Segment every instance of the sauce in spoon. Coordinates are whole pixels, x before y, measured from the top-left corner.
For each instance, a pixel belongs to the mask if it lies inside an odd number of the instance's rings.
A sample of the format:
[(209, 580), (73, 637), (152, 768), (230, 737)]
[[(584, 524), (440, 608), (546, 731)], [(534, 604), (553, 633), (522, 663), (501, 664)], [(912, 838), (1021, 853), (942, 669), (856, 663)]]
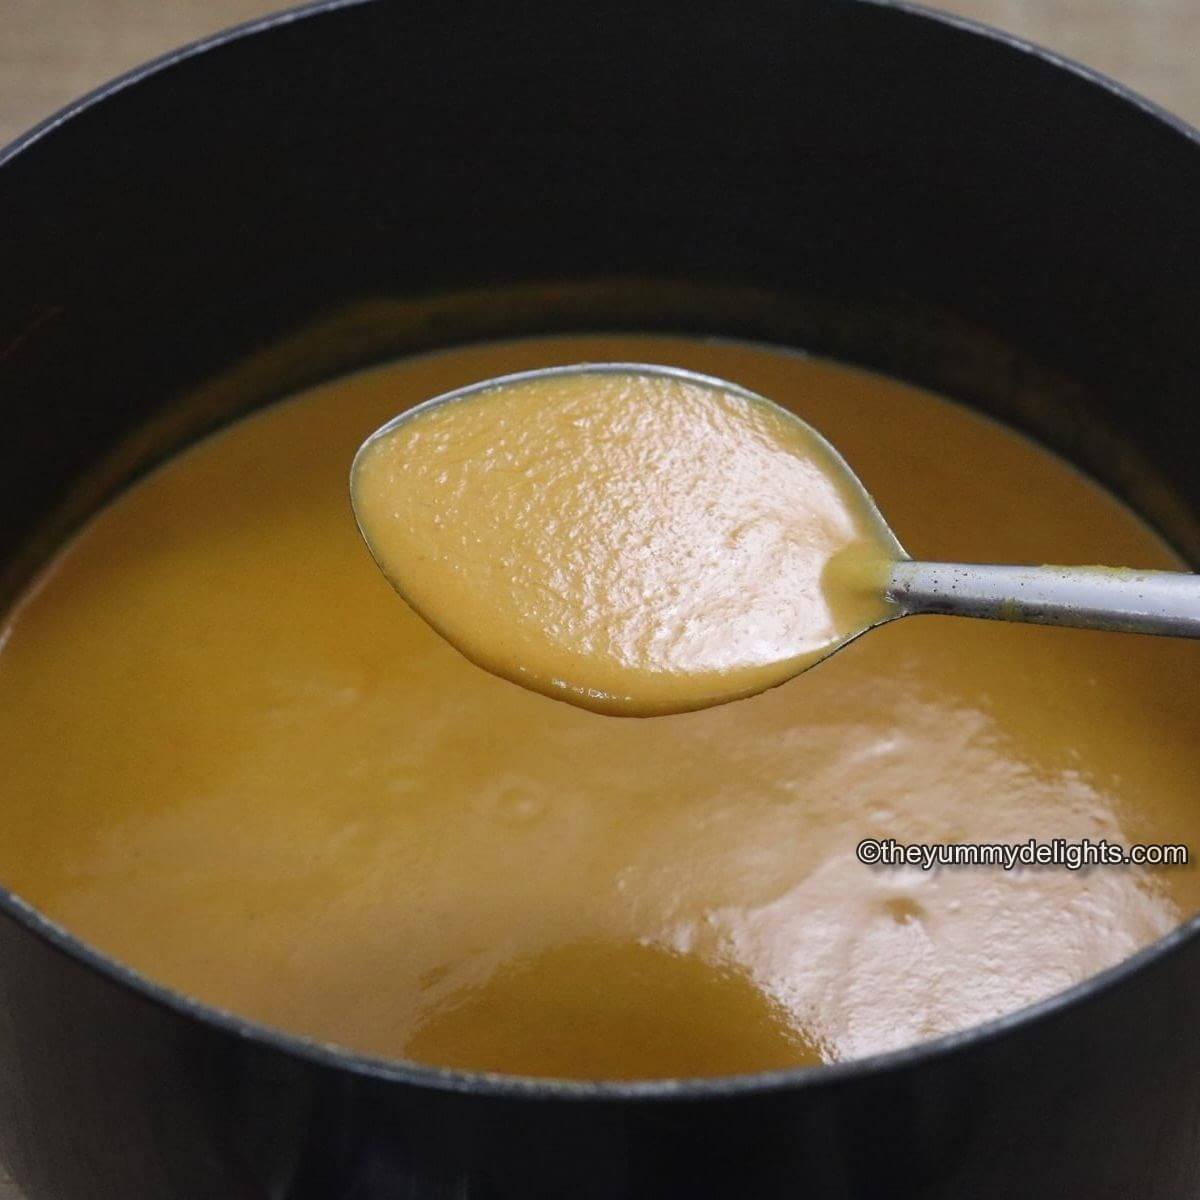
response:
[(359, 525), (383, 572), (414, 608), (477, 665), (536, 690), (605, 713), (647, 715), (701, 708), (765, 690), (804, 670), (894, 613), (884, 594), (891, 563), (904, 554), (856, 477), (825, 439), (786, 410), (725, 382), (669, 368), (613, 363), (512, 376), (440, 397), (390, 422), (364, 443), (352, 471), (352, 494)]

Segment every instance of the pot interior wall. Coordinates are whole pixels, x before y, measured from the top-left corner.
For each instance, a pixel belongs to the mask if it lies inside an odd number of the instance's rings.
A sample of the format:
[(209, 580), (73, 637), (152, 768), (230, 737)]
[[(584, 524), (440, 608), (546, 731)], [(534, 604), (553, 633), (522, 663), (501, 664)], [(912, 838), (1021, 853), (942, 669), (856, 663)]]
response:
[(258, 406), (325, 379), (382, 360), (478, 339), (562, 331), (663, 330), (773, 342), (875, 368), (969, 403), (1045, 442), (1121, 495), (1180, 550), (1195, 555), (1200, 544), (1200, 521), (1184, 499), (1166, 485), (1151, 459), (1136, 449), (1093, 407), (1083, 389), (1072, 380), (1040, 368), (988, 334), (947, 313), (849, 304), (700, 282), (605, 279), (476, 289), (406, 300), (377, 298), (347, 305), (238, 362), (184, 395), (171, 396), (118, 437), (115, 447), (89, 462), (42, 519), (24, 514), (30, 529), (0, 572), (0, 605), (11, 601), (67, 536), (108, 499), (183, 446)]

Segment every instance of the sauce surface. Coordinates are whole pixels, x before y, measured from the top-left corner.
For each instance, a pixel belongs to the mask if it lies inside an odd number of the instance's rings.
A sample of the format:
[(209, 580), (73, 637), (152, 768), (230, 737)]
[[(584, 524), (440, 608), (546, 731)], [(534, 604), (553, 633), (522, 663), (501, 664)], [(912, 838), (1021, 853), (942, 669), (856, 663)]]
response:
[(803, 414), (845, 454), (917, 558), (1177, 565), (1126, 508), (1048, 453), (970, 412), (893, 381), (767, 348), (667, 338), (585, 337), (488, 344), (411, 360), (332, 383), (255, 415), (182, 454), (106, 508), (63, 552), (0, 632), (0, 880), (69, 929), (156, 980), (253, 1019), (365, 1052), (445, 1065), (586, 1078), (690, 1076), (839, 1060), (904, 1045), (1014, 1010), (1119, 961), (1200, 908), (1196, 869), (865, 868), (854, 855), (860, 839), (996, 842), (1058, 837), (1200, 844), (1200, 646), (1178, 641), (941, 618), (903, 620), (874, 631), (802, 678), (739, 703), (645, 721), (613, 720), (523, 689), (476, 668), (399, 601), (363, 546), (346, 499), (347, 468), (363, 438), (407, 405), (484, 378), (559, 362), (653, 360), (738, 380), (763, 396), (803, 398)]
[(505, 678), (597, 711), (637, 716), (686, 711), (751, 694), (789, 679), (889, 614), (882, 589), (898, 547), (845, 464), (807, 425), (773, 404), (713, 381), (628, 368), (515, 379), (421, 408), (373, 437), (355, 462), (352, 489), (359, 525), (383, 571), (409, 603), (471, 660)]

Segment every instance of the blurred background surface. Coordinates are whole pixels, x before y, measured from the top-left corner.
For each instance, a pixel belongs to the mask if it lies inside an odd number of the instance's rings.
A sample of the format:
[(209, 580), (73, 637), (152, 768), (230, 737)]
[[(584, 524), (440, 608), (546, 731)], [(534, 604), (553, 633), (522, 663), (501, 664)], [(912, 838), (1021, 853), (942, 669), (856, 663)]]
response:
[[(0, 145), (103, 82), (177, 46), (233, 25), (289, 7), (264, 0), (0, 0)], [(945, 0), (934, 6), (1008, 31), (1110, 75), (1191, 122), (1200, 126), (1200, 0)], [(19, 1194), (0, 1169), (0, 1200), (22, 1200)]]

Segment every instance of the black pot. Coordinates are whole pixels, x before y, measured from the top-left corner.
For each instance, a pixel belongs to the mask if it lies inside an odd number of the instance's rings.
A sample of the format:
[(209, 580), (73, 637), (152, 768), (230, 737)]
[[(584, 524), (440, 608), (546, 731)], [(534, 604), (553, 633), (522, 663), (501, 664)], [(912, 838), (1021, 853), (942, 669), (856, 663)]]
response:
[[(113, 85), (19, 142), (0, 164), (0, 552), (9, 596), (72, 524), (135, 473), (205, 426), (288, 389), (372, 358), (487, 334), (570, 328), (667, 328), (779, 339), (889, 371), (987, 407), (1062, 449), (1132, 501), (1195, 562), (1200, 560), (1200, 474), (1195, 469), (1200, 351), (1200, 147), (1194, 133), (1104, 80), (994, 33), (902, 6), (851, 0), (696, 0), (684, 9), (650, 0), (528, 0), (519, 7), (465, 0), (447, 4), (327, 3), (213, 39)], [(4, 894), (0, 919), (0, 1150), (34, 1200), (335, 1200), (731, 1197), (1184, 1198), (1200, 1187), (1200, 926), (1195, 921), (1114, 970), (1017, 1015), (909, 1050), (821, 1070), (685, 1084), (573, 1085), (496, 1080), (362, 1060), (258, 1028), (163, 991), (104, 959)]]

